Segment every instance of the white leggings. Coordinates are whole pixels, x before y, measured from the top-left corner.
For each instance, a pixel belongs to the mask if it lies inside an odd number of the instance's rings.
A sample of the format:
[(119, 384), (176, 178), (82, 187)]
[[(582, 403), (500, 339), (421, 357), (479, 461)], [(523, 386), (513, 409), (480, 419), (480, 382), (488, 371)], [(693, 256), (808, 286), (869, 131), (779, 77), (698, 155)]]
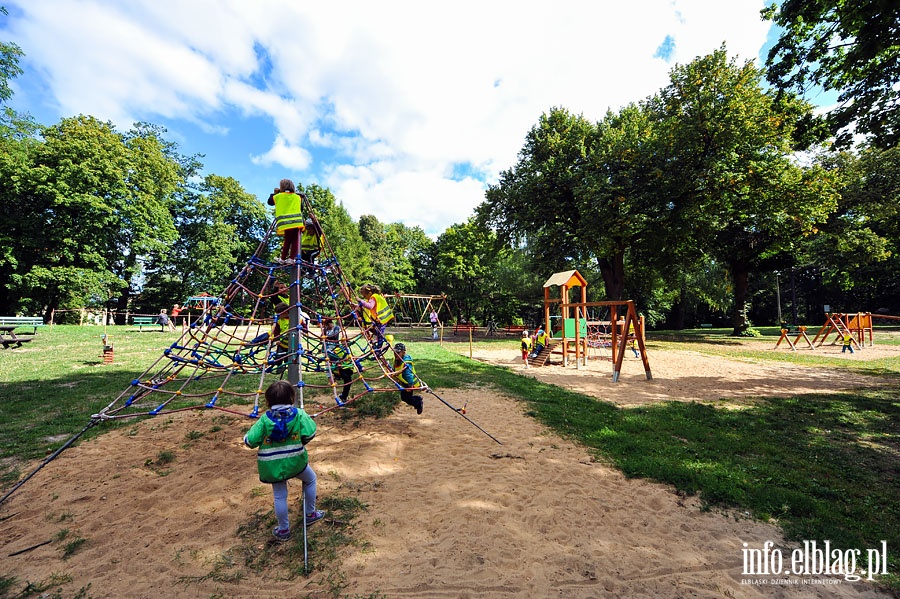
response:
[[(290, 528), (289, 514), (287, 498), (288, 498), (288, 480), (272, 483), (274, 502), (274, 510), (279, 529), (286, 530)], [(302, 481), (307, 513), (311, 513), (315, 511), (316, 507), (316, 484), (317, 478), (315, 472), (308, 464), (305, 469), (295, 477)]]

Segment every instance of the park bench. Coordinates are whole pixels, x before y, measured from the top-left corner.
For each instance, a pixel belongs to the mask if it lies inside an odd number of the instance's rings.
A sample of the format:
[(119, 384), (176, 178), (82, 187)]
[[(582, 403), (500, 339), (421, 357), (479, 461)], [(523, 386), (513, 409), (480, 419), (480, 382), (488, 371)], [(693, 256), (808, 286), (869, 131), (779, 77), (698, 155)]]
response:
[[(22, 337), (21, 335), (35, 335), (38, 326), (44, 326), (42, 317), (31, 317), (7, 316), (5, 317), (0, 317), (0, 343), (4, 349), (21, 347), (25, 343), (32, 341), (34, 337)], [(32, 331), (27, 331), (16, 334), (16, 328), (32, 327)]]
[(709, 329), (713, 328), (713, 325), (709, 323), (704, 323), (699, 325), (701, 329), (707, 328)]
[(510, 336), (512, 335), (517, 336), (521, 336), (522, 332), (526, 330), (525, 326), (521, 325), (507, 325), (504, 330), (506, 336)]
[(133, 325), (138, 327), (141, 332), (144, 326), (152, 326), (154, 325), (159, 326), (161, 331), (165, 331), (165, 327), (158, 322), (158, 317), (154, 316), (133, 316)]
[[(13, 326), (17, 328), (22, 327), (32, 327), (33, 329), (32, 334), (36, 334), (37, 327), (44, 326), (43, 317), (7, 316), (0, 316), (0, 326)], [(30, 334), (28, 333), (20, 333), (21, 334)]]
[(453, 334), (457, 335), (462, 332), (463, 333), (467, 333), (474, 332), (478, 329), (475, 325), (469, 324), (455, 324), (453, 330)]

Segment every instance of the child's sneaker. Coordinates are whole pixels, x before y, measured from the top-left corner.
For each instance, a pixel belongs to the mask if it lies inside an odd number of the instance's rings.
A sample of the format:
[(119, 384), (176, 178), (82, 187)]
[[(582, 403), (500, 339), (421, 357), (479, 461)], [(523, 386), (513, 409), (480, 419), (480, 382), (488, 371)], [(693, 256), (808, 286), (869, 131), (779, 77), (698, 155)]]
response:
[(306, 525), (308, 526), (324, 518), (325, 514), (323, 511), (317, 510), (316, 511), (306, 514)]
[(290, 529), (279, 529), (277, 526), (273, 531), (273, 535), (277, 542), (283, 542), (287, 541), (291, 538), (291, 534)]
[(415, 402), (414, 406), (418, 415), (421, 415), (423, 411), (423, 404), (424, 406), (423, 398), (420, 396), (415, 396), (415, 398), (413, 398), (417, 401)]

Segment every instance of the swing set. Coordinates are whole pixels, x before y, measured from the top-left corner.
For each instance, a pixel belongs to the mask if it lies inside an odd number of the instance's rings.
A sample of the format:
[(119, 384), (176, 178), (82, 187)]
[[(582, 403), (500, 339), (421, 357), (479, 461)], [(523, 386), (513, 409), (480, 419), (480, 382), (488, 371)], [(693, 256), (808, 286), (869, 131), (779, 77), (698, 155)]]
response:
[(441, 322), (452, 322), (452, 315), (446, 294), (435, 295), (398, 294), (389, 295), (385, 297), (394, 314), (396, 326), (431, 326), (429, 315), (433, 309), (438, 314)]

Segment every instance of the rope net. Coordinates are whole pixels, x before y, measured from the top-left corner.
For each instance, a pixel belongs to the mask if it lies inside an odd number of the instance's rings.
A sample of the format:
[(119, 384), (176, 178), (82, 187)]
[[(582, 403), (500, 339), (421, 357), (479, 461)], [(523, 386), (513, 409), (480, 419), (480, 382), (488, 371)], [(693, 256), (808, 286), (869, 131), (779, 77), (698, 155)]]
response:
[[(260, 399), (270, 381), (285, 377), (297, 387), (299, 404), (303, 407), (306, 396), (320, 403), (314, 416), (354, 402), (370, 393), (403, 389), (392, 377), (392, 336), (384, 334), (384, 326), (370, 322), (358, 305), (358, 301), (323, 233), (318, 251), (304, 251), (292, 261), (268, 260), (269, 241), (274, 229), (273, 224), (257, 249), (222, 292), (204, 303), (203, 311), (167, 349), (107, 406), (92, 417), (95, 421), (161, 414), (201, 408), (215, 408), (234, 413), (242, 413), (220, 405), (253, 401), (249, 417), (258, 416)], [(406, 387), (412, 391), (428, 388), (417, 378), (417, 387)], [(313, 224), (322, 231), (310, 208), (306, 206)]]

